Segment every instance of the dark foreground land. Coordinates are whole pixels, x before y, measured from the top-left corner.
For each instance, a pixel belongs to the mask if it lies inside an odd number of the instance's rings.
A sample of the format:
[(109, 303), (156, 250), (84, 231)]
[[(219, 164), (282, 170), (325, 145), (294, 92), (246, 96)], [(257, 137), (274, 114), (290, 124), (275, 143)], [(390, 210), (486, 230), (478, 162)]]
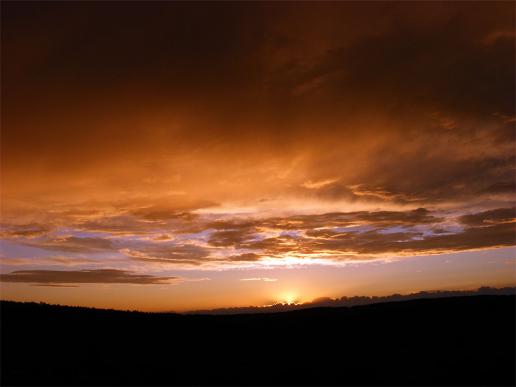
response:
[(317, 308), (283, 313), (217, 316), (133, 313), (7, 302), (1, 302), (1, 385), (515, 385), (515, 296), (476, 296), (441, 299), (416, 300), (345, 308)]

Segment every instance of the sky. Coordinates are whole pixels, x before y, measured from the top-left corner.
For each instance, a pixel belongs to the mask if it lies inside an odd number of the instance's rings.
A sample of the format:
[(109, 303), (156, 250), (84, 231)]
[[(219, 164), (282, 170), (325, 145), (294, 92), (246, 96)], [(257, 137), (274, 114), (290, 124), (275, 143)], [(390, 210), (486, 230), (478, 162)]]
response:
[(309, 301), (318, 298), (516, 285), (515, 188), (515, 6), (514, 2), (350, 2), (56, 2), (2, 1), (2, 60), (0, 276), (0, 298), (123, 309), (174, 311)]

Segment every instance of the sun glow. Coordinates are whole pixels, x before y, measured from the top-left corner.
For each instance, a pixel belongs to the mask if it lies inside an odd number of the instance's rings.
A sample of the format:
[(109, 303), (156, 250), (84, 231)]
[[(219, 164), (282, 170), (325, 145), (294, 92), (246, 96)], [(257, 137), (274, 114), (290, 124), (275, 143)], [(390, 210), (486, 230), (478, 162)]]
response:
[(280, 302), (288, 304), (294, 304), (299, 302), (299, 300), (297, 296), (294, 292), (285, 292), (287, 293), (283, 293), (280, 298)]

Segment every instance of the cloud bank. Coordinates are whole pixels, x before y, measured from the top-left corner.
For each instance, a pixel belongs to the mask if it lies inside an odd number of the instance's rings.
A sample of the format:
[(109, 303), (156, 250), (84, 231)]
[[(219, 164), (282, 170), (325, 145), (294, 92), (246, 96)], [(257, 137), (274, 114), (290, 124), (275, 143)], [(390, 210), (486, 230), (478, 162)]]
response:
[(17, 271), (7, 274), (0, 274), (0, 281), (5, 282), (29, 283), (34, 285), (55, 286), (73, 284), (135, 284), (144, 285), (169, 284), (171, 280), (175, 280), (175, 277), (161, 277), (149, 275), (136, 274), (121, 270), (100, 269), (98, 270), (63, 271), (41, 270), (23, 270)]

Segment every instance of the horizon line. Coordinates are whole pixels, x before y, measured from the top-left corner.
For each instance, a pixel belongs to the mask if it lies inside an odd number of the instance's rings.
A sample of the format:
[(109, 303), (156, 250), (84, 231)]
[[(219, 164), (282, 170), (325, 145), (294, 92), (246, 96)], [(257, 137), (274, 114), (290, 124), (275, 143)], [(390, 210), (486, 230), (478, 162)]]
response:
[(430, 290), (423, 290), (416, 292), (403, 294), (399, 293), (394, 293), (383, 296), (372, 296), (362, 295), (342, 296), (337, 298), (327, 297), (319, 297), (308, 302), (298, 303), (283, 303), (279, 302), (271, 305), (257, 305), (226, 307), (207, 309), (190, 310), (181, 312), (172, 310), (154, 311), (147, 311), (135, 309), (106, 308), (90, 306), (65, 304), (48, 303), (43, 301), (20, 301), (4, 299), (0, 297), (0, 302), (8, 302), (26, 304), (36, 304), (69, 308), (74, 308), (89, 309), (103, 311), (110, 311), (134, 313), (157, 314), (198, 315), (225, 315), (271, 313), (278, 313), (291, 311), (295, 310), (317, 308), (339, 308), (385, 303), (427, 298), (444, 298), (457, 296), (496, 295), (516, 295), (516, 284), (499, 287), (487, 286), (482, 286), (472, 289), (450, 290), (446, 289)]

